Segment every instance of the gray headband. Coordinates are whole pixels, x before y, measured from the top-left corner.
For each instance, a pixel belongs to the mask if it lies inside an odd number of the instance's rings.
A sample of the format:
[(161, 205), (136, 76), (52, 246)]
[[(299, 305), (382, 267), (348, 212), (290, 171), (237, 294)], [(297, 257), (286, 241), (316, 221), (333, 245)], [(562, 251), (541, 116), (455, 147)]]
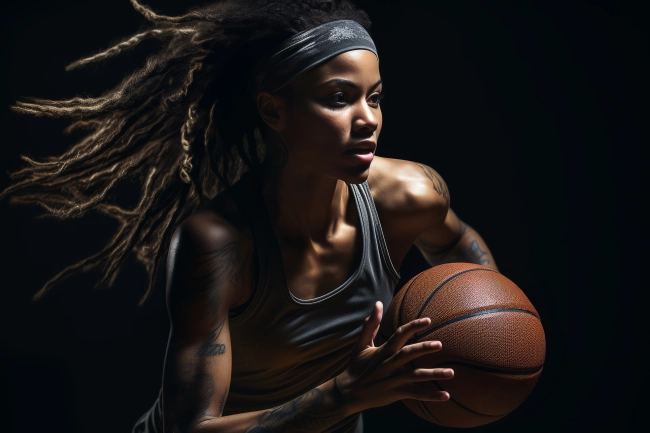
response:
[(338, 20), (326, 23), (294, 35), (277, 47), (272, 55), (255, 67), (250, 78), (250, 85), (253, 91), (266, 90), (274, 92), (288, 84), (300, 74), (337, 55), (350, 50), (363, 49), (371, 51), (378, 57), (376, 48), (368, 32), (357, 22), (350, 20)]

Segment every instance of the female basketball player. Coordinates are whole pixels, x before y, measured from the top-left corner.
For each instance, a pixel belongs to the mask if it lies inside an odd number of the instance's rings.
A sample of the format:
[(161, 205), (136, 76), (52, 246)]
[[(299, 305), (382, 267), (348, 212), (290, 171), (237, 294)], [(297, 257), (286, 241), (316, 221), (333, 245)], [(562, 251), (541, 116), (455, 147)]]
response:
[[(414, 243), (431, 265), (454, 261), (468, 261), (496, 267), (493, 257), (479, 234), (460, 220), (449, 207), (450, 196), (444, 181), (432, 168), (417, 162), (382, 158), (375, 155), (382, 124), (380, 104), (383, 89), (376, 48), (367, 31), (371, 24), (366, 13), (346, 1), (225, 1), (175, 17), (159, 15), (135, 0), (130, 1), (150, 21), (151, 27), (105, 51), (72, 64), (71, 68), (87, 65), (127, 50), (149, 37), (164, 41), (161, 52), (149, 58), (146, 65), (101, 97), (20, 102), (13, 108), (22, 113), (74, 118), (71, 129), (88, 129), (89, 135), (63, 155), (31, 164), (14, 175), (19, 180), (2, 194), (12, 193), (17, 201), (40, 204), (52, 215), (71, 218), (93, 208), (119, 221), (121, 227), (103, 251), (61, 272), (36, 295), (41, 296), (52, 284), (78, 270), (104, 267), (103, 283), (109, 283), (131, 250), (146, 265), (152, 280), (142, 301), (150, 295), (158, 265), (167, 257), (167, 305), (171, 323), (160, 398), (135, 426), (134, 432), (363, 432), (361, 411), (406, 398), (434, 401), (448, 400), (449, 394), (417, 387), (418, 382), (453, 378), (452, 369), (410, 369), (409, 361), (441, 349), (441, 342), (407, 343), (411, 336), (429, 326), (429, 318), (407, 323), (385, 342), (374, 343), (384, 307), (391, 301), (401, 263)], [(142, 179), (141, 199), (134, 209), (125, 209), (106, 199), (122, 179)]]

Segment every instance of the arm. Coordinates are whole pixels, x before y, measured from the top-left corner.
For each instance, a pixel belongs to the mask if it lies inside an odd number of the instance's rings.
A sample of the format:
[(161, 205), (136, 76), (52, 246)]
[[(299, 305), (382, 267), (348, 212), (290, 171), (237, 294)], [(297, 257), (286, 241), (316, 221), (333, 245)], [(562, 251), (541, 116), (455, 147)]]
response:
[(248, 258), (253, 246), (224, 224), (212, 224), (208, 230), (205, 223), (193, 218), (181, 226), (174, 236), (169, 256), (167, 302), (171, 323), (171, 328), (163, 374), (163, 429), (164, 433), (209, 432), (320, 432), (359, 411), (406, 398), (435, 401), (448, 399), (448, 393), (417, 388), (413, 382), (447, 379), (454, 375), (450, 369), (404, 369), (409, 362), (420, 356), (440, 350), (440, 343), (423, 342), (404, 346), (410, 337), (430, 325), (429, 319), (411, 322), (403, 326), (383, 346), (375, 347), (372, 341), (381, 321), (381, 304), (377, 305), (363, 325), (361, 337), (351, 356), (349, 367), (341, 374), (285, 404), (266, 410), (222, 416), (230, 382), (232, 360), (228, 316), (228, 310), (241, 302), (240, 294), (250, 280)]
[[(453, 223), (447, 223), (451, 226), (459, 228), (450, 231), (447, 227), (443, 229), (439, 227), (435, 227), (431, 228), (417, 239), (414, 244), (422, 254), (425, 259), (432, 267), (443, 263), (458, 262), (466, 262), (480, 264), (491, 268), (498, 271), (495, 260), (489, 248), (479, 233), (456, 217), (456, 216), (450, 209), (446, 219), (457, 220)], [(443, 230), (448, 231), (451, 233), (458, 233), (455, 239), (449, 243), (437, 243), (428, 239), (435, 238), (435, 232)], [(433, 237), (430, 232), (434, 232)]]
[(445, 182), (435, 170), (423, 164), (418, 164), (432, 184), (430, 193), (431, 201), (438, 205), (431, 206), (431, 224), (420, 235), (414, 244), (422, 254), (425, 259), (432, 267), (443, 263), (458, 262), (466, 262), (484, 265), (498, 271), (497, 265), (491, 252), (486, 243), (477, 231), (459, 219), (449, 207), (450, 196)]

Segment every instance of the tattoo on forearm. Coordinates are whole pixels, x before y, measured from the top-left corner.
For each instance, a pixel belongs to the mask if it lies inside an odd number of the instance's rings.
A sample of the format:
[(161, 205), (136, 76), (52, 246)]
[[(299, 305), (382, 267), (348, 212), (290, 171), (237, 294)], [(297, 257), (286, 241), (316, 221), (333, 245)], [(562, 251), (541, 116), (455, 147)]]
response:
[(279, 431), (286, 432), (300, 432), (319, 431), (334, 424), (338, 420), (333, 415), (320, 413), (319, 410), (325, 400), (324, 394), (317, 388), (308, 392), (285, 404), (269, 410), (263, 413), (258, 419), (255, 425), (251, 425), (246, 431), (246, 433), (270, 433)]
[(203, 357), (207, 357), (224, 354), (226, 352), (226, 348), (225, 344), (221, 344), (216, 342), (220, 335), (223, 329), (225, 322), (225, 318), (208, 336), (200, 347), (196, 350), (196, 356)]
[(227, 387), (226, 387), (221, 399), (220, 403), (219, 416), (221, 416), (223, 415), (223, 411), (225, 407), (226, 400), (229, 392), (229, 388)]
[(215, 387), (213, 377), (202, 369), (200, 363), (188, 362), (183, 365), (180, 369), (177, 376), (168, 382), (168, 389), (166, 392), (172, 399), (170, 403), (165, 406), (165, 417), (168, 419), (169, 425), (177, 427), (171, 431), (179, 430), (183, 431), (200, 417), (206, 415), (212, 398), (215, 392)]
[(446, 184), (440, 175), (436, 171), (431, 168), (427, 166), (422, 164), (418, 164), (421, 168), (427, 177), (431, 181), (433, 189), (446, 200), (448, 206), (450, 202), (450, 196), (448, 188)]
[(470, 255), (474, 260), (480, 264), (484, 264), (486, 265), (490, 263), (489, 257), (486, 251), (482, 250), (477, 240), (473, 240), (467, 250)]

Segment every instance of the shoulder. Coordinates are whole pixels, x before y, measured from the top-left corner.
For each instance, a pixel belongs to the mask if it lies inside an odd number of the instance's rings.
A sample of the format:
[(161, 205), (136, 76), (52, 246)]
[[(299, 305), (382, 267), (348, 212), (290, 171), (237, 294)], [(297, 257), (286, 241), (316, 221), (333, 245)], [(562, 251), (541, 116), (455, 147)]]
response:
[(194, 257), (233, 243), (249, 244), (252, 240), (250, 229), (244, 222), (239, 211), (225, 194), (220, 194), (205, 208), (188, 217), (175, 229), (169, 251), (180, 251), (188, 257)]
[(371, 167), (368, 182), (377, 209), (389, 214), (411, 215), (415, 217), (424, 216), (429, 222), (431, 218), (444, 218), (450, 207), (450, 195), (446, 184), (440, 174), (426, 164), (412, 161), (390, 158), (376, 157)]
[(238, 210), (226, 194), (220, 194), (204, 209), (188, 217), (176, 228), (171, 241), (167, 262), (167, 305), (179, 305), (185, 301), (197, 302), (215, 307), (229, 309), (237, 305), (242, 296), (250, 290), (249, 271), (253, 247), (252, 237)]

